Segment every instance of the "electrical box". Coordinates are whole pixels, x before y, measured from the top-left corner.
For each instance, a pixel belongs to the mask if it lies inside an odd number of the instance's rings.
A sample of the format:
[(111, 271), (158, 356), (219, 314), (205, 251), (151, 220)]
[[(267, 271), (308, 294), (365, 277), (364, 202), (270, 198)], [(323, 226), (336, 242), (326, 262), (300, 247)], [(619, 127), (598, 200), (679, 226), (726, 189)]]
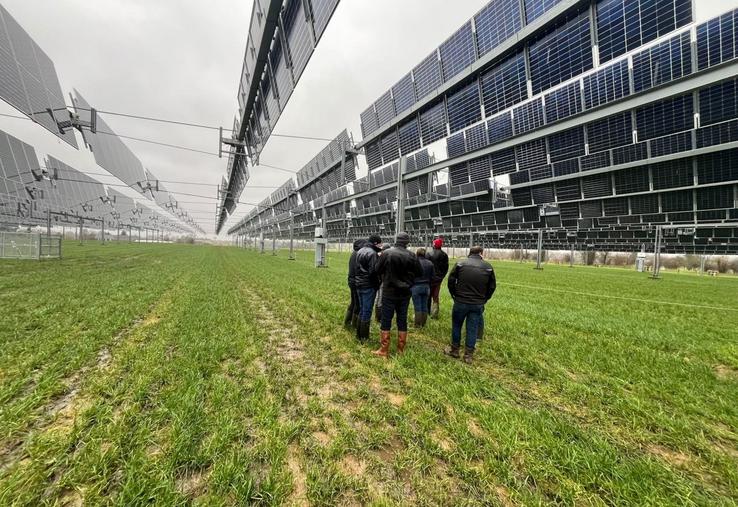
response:
[(636, 268), (637, 272), (644, 272), (645, 268), (646, 255), (644, 252), (640, 252), (637, 254), (636, 263)]

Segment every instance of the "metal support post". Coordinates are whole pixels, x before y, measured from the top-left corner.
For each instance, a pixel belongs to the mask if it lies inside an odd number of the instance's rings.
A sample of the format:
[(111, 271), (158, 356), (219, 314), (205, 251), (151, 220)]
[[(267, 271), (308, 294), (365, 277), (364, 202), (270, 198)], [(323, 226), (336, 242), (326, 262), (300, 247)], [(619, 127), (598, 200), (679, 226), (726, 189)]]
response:
[(662, 228), (660, 225), (656, 227), (656, 236), (654, 250), (654, 262), (652, 278), (658, 280), (660, 271), (660, 256), (661, 250), (662, 232)]
[(272, 232), (272, 255), (275, 256), (277, 255), (276, 246), (276, 232), (273, 227)]
[(101, 219), (101, 243), (105, 244), (105, 223), (104, 219)]
[(142, 228), (138, 227), (138, 243), (142, 242), (141, 241), (141, 229)]
[(535, 269), (542, 270), (542, 266), (541, 266), (543, 255), (543, 230), (539, 228), (537, 238), (537, 260)]
[(574, 263), (575, 251), (575, 244), (572, 244), (571, 248), (570, 257), (569, 267), (572, 268), (573, 268)]
[(700, 255), (700, 265), (699, 274), (700, 276), (704, 275), (705, 271), (706, 261), (706, 257), (703, 253), (703, 255)]
[(407, 163), (407, 157), (403, 155), (400, 158), (399, 163), (397, 185), (397, 211), (395, 236), (401, 232), (404, 232), (405, 206), (404, 192), (405, 188), (404, 183), (403, 176), (405, 172)]
[(79, 238), (80, 244), (83, 244), (83, 220), (81, 216), (79, 219)]
[(294, 254), (294, 217), (292, 212), (290, 210), (289, 239), (289, 255), (288, 260), (296, 260)]
[(51, 235), (51, 213), (50, 209), (47, 209), (47, 237), (50, 237)]

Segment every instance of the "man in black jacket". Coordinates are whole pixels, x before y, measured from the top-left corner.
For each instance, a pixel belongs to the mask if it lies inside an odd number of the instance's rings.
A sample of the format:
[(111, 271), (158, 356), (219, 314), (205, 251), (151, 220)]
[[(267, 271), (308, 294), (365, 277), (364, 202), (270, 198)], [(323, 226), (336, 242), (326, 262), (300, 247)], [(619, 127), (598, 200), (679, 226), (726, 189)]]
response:
[(444, 352), (454, 358), (460, 358), (459, 353), (462, 326), (466, 320), (466, 339), (464, 357), (464, 363), (471, 364), (478, 334), (478, 328), (486, 302), (491, 298), (496, 288), (496, 280), (494, 271), (491, 265), (482, 259), (483, 250), (481, 246), (475, 246), (470, 249), (468, 258), (460, 261), (456, 264), (449, 277), (448, 287), (454, 302), (452, 313), (452, 335), (450, 347)]
[(381, 244), (381, 238), (377, 235), (372, 235), (368, 239), (364, 246), (357, 251), (355, 260), (354, 275), (354, 281), (358, 297), (359, 305), (359, 320), (356, 332), (356, 336), (359, 341), (366, 341), (369, 337), (372, 312), (376, 294), (379, 284), (379, 276), (377, 272), (378, 254)]
[(389, 354), (390, 334), (393, 317), (397, 315), (398, 341), (398, 353), (403, 353), (407, 338), (407, 314), (414, 280), (422, 275), (422, 270), (416, 255), (406, 249), (411, 239), (406, 232), (399, 232), (396, 237), (395, 245), (382, 253), (377, 267), (377, 271), (382, 280), (382, 316), (380, 340), (380, 348), (373, 353), (386, 359)]
[(449, 262), (448, 255), (442, 249), (443, 243), (443, 239), (439, 237), (433, 241), (433, 249), (425, 255), (433, 263), (434, 269), (434, 274), (430, 284), (430, 295), (429, 299), (430, 317), (437, 320), (439, 312), (439, 302), (440, 288), (449, 268)]
[(344, 322), (344, 327), (347, 329), (357, 329), (359, 318), (359, 309), (358, 294), (356, 288), (355, 279), (356, 259), (357, 253), (365, 244), (367, 240), (361, 239), (355, 241), (353, 245), (353, 251), (351, 254), (348, 265), (348, 286), (350, 290), (350, 303), (346, 311)]

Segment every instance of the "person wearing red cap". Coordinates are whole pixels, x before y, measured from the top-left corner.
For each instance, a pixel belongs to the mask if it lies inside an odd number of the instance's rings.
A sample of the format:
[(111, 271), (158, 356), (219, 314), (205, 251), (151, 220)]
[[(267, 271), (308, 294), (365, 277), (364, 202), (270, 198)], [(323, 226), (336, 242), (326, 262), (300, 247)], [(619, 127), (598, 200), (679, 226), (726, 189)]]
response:
[(439, 296), (442, 283), (449, 269), (449, 262), (448, 255), (442, 250), (443, 244), (443, 239), (439, 237), (433, 240), (433, 249), (425, 254), (427, 258), (433, 263), (434, 271), (430, 286), (430, 317), (437, 320), (439, 312)]

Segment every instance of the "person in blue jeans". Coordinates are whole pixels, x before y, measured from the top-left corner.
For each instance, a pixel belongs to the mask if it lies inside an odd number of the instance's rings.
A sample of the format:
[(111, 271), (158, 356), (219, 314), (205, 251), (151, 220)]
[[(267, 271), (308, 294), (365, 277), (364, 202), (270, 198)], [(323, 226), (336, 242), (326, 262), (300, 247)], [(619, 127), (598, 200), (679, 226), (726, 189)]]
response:
[(359, 318), (356, 330), (356, 338), (363, 343), (369, 338), (372, 313), (376, 295), (380, 280), (377, 270), (378, 260), (378, 253), (381, 247), (381, 238), (377, 235), (371, 235), (364, 246), (357, 251), (355, 261), (353, 276), (358, 297), (359, 309)]
[(452, 328), (451, 345), (443, 352), (454, 358), (460, 358), (460, 350), (462, 326), (466, 323), (466, 334), (465, 349), (463, 359), (465, 363), (471, 364), (478, 337), (480, 322), (483, 326), (483, 314), (485, 305), (493, 295), (496, 288), (496, 280), (494, 271), (491, 265), (482, 259), (483, 247), (475, 246), (470, 249), (469, 256), (456, 264), (451, 273), (448, 280), (448, 289), (454, 301), (452, 312)]
[(420, 248), (415, 251), (421, 266), (422, 275), (415, 279), (411, 291), (414, 310), (414, 328), (422, 328), (426, 324), (429, 312), (429, 303), (431, 291), (430, 283), (434, 275), (434, 265), (430, 260), (426, 258), (426, 252), (425, 248)]

